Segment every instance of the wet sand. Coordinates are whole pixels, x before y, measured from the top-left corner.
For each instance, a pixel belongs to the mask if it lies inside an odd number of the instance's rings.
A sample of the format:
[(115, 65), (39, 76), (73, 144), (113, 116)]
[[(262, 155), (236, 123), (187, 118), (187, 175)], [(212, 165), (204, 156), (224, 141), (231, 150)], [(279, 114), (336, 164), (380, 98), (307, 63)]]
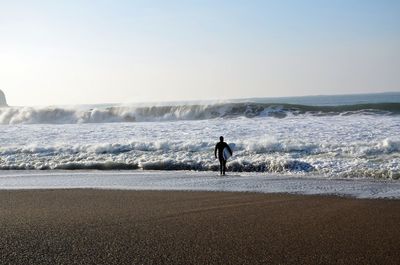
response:
[(399, 244), (400, 236), (400, 200), (364, 200), (348, 198), (278, 194), (232, 193), (210, 192), (112, 191), (90, 190), (38, 190), (34, 191), (0, 191), (0, 264), (211, 264), (400, 264)]

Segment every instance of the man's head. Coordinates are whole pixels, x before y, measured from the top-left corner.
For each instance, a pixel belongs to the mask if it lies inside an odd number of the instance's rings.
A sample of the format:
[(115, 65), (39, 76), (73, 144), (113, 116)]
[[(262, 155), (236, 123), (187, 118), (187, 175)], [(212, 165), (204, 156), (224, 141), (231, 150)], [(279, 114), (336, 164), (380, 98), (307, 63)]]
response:
[(220, 136), (220, 142), (223, 142), (224, 141), (224, 137), (222, 136)]

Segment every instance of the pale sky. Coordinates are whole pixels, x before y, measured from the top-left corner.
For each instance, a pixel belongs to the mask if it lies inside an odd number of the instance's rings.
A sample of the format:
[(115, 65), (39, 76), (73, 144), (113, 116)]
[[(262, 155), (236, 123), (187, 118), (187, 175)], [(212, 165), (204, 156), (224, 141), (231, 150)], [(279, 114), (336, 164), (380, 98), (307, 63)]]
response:
[(333, 94), (362, 93), (392, 91), (400, 91), (400, 0), (266, 0), (262, 1), (240, 0), (219, 1), (215, 0), (158, 1), (86, 0), (44, 1), (0, 0), (0, 88), (5, 92), (9, 105), (42, 105), (194, 100)]

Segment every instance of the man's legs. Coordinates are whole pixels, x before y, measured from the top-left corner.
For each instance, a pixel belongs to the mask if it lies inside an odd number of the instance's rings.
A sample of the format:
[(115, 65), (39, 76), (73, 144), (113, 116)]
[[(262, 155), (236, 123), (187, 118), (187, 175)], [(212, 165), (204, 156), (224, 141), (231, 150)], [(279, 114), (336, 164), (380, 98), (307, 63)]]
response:
[(226, 161), (222, 158), (219, 159), (220, 165), (220, 175), (226, 174), (225, 173), (225, 165)]
[(221, 175), (225, 175), (226, 167), (226, 160), (222, 158), (222, 159), (219, 160), (220, 164), (220, 173)]
[(223, 161), (223, 175), (225, 175), (226, 167), (226, 162), (228, 161), (224, 160)]

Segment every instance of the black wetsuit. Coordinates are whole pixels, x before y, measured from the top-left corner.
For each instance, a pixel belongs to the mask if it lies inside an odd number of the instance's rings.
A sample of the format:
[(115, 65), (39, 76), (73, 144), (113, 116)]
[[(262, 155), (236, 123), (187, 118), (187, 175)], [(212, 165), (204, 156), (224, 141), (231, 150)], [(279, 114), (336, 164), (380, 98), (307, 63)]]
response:
[(220, 164), (220, 173), (221, 175), (225, 175), (226, 167), (226, 161), (224, 158), (223, 154), (223, 150), (226, 148), (228, 148), (229, 151), (232, 155), (232, 151), (228, 144), (225, 142), (218, 142), (215, 147), (215, 157), (217, 157), (217, 150), (218, 152), (218, 157)]

